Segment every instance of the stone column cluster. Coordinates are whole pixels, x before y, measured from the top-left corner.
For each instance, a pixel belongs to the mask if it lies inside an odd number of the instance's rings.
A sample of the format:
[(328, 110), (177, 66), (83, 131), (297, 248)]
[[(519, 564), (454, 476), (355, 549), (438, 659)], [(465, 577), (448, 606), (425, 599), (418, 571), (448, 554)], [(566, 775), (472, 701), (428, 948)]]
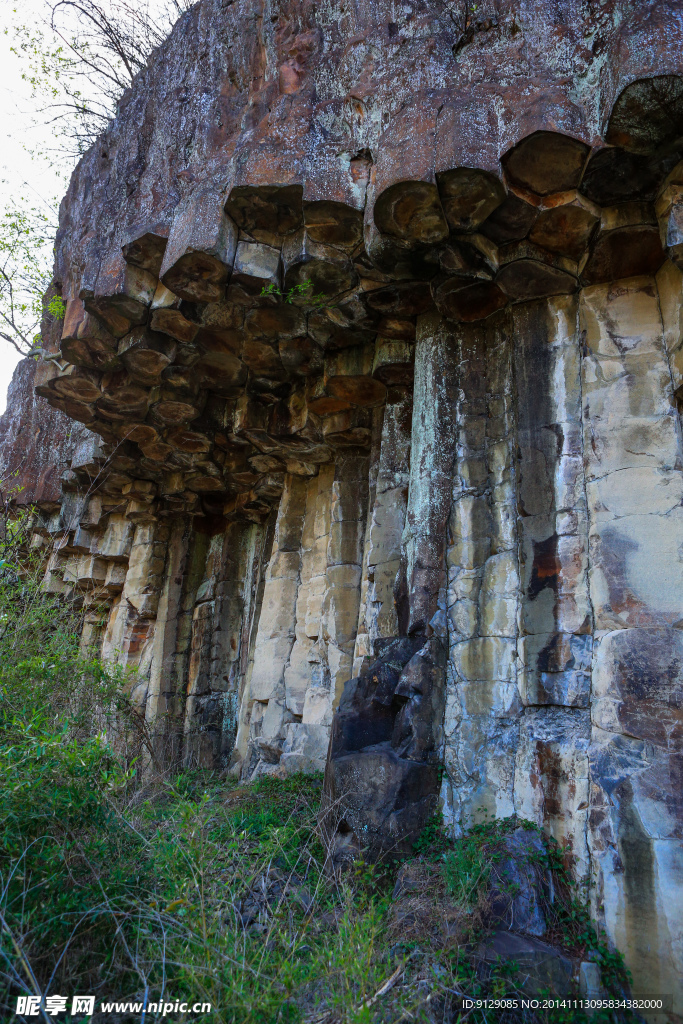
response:
[[(432, 312), (417, 317), (414, 382), (388, 385), (386, 402), (372, 411), (370, 448), (347, 445), (310, 477), (288, 472), (276, 509), (260, 522), (153, 512), (142, 481), (123, 482), (105, 471), (110, 449), (92, 436), (79, 440), (59, 507), (45, 505), (35, 520), (32, 546), (46, 553), (45, 592), (80, 601), (84, 609), (83, 647), (124, 668), (132, 697), (144, 718), (158, 764), (232, 769), (244, 781), (266, 774), (327, 769), (327, 792), (337, 810), (330, 842), (340, 860), (364, 847), (382, 856), (405, 847), (437, 808), (455, 835), (486, 816), (518, 815), (538, 823), (562, 844), (575, 876), (590, 892), (595, 916), (628, 954), (631, 968), (661, 992), (674, 985), (678, 962), (681, 882), (680, 744), (683, 665), (683, 454), (679, 405), (683, 389), (682, 272), (667, 261), (656, 276), (642, 275), (509, 307), (478, 323), (454, 325)], [(89, 474), (90, 487), (73, 486), (69, 474)]]

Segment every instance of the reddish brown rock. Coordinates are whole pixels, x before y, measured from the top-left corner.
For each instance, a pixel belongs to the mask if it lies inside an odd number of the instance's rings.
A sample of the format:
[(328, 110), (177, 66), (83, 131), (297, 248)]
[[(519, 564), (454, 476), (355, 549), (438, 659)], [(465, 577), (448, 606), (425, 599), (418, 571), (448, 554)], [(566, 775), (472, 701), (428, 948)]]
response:
[(34, 395), (33, 388), (37, 365), (34, 359), (25, 359), (18, 364), (8, 390), (7, 408), (0, 419), (0, 450), (2, 459), (1, 476), (5, 493), (15, 491), (17, 503), (21, 505), (36, 503), (56, 509), (61, 501), (60, 475), (70, 464), (74, 452), (81, 440), (93, 436), (85, 428), (64, 413), (50, 407), (45, 399)]

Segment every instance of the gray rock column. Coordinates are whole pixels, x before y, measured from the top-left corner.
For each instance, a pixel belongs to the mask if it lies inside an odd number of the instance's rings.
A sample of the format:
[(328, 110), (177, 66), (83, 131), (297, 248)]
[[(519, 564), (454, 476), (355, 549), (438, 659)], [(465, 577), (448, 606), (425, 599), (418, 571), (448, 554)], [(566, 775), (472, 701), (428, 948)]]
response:
[(447, 771), (442, 790), (446, 820), (457, 833), (484, 813), (502, 817), (513, 813), (514, 767), (522, 708), (517, 685), (517, 645), (519, 606), (519, 574), (517, 545), (515, 404), (511, 318), (504, 313), (460, 331), (458, 354), (460, 374), (457, 409), (457, 461), (453, 481), (453, 501), (449, 524), (448, 569), (448, 634), (449, 650), (444, 759)]
[(634, 981), (634, 993), (674, 993), (673, 1014), (683, 1014), (683, 848), (681, 709), (683, 694), (683, 483), (679, 419), (673, 399), (672, 376), (667, 350), (674, 356), (681, 343), (673, 338), (681, 293), (680, 276), (671, 294), (672, 274), (660, 276), (660, 292), (654, 279), (643, 277), (585, 289), (580, 303), (584, 352), (582, 374), (587, 491), (590, 532), (590, 593), (595, 615), (591, 716), (591, 785), (588, 829), (594, 879), (594, 908), (612, 940), (623, 950)]
[(515, 812), (541, 825), (564, 846), (577, 878), (587, 881), (588, 855), (585, 838), (588, 800), (588, 743), (590, 728), (590, 673), (593, 644), (593, 613), (588, 591), (588, 542), (581, 420), (580, 340), (577, 321), (578, 307), (576, 296), (561, 296), (515, 307), (513, 314), (518, 457), (517, 462), (520, 569), (520, 631), (518, 654), (520, 696), (524, 706), (515, 769)]
[[(416, 338), (410, 466), (410, 480), (405, 525), (402, 542), (402, 563), (396, 590), (399, 634), (426, 636), (433, 628), (432, 621), (437, 612), (441, 595), (442, 612), (445, 599), (445, 568), (446, 526), (452, 502), (451, 490), (455, 453), (457, 365), (457, 328), (448, 325), (435, 314), (426, 314), (419, 318)], [(440, 631), (444, 630), (445, 620), (442, 615)]]
[(263, 527), (254, 523), (235, 522), (228, 525), (227, 529), (209, 536), (203, 578), (195, 593), (187, 672), (187, 700), (185, 710), (185, 764), (202, 766), (227, 765), (234, 747), (237, 732), (239, 703), (243, 688), (254, 600), (254, 572), (261, 553), (260, 542)]
[(359, 625), (354, 654), (354, 675), (360, 674), (361, 669), (373, 660), (377, 641), (398, 636), (398, 621), (394, 596), (394, 591), (401, 558), (401, 542), (405, 523), (409, 484), (412, 413), (412, 389), (396, 387), (389, 389), (378, 442), (376, 474), (372, 482), (371, 504), (366, 531)]
[(458, 418), (458, 457), (454, 481), (448, 557), (449, 668), (445, 725), (445, 761), (448, 772), (442, 792), (447, 819), (456, 831), (487, 815), (502, 817), (517, 813), (540, 824), (567, 847), (579, 878), (587, 878), (588, 860), (585, 836), (587, 811), (590, 674), (593, 620), (588, 593), (587, 527), (582, 455), (580, 357), (576, 298), (560, 297), (521, 305), (461, 332)]

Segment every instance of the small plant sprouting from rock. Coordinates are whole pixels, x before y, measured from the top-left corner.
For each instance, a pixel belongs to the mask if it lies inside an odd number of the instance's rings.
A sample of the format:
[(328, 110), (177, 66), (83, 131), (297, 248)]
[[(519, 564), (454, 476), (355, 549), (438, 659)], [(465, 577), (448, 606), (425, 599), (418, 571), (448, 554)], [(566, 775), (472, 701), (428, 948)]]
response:
[(294, 285), (287, 289), (282, 289), (272, 283), (263, 287), (260, 296), (265, 297), (275, 297), (288, 304), (301, 303), (314, 308), (318, 308), (329, 305), (327, 298), (323, 293), (313, 293), (313, 283), (309, 280)]
[(64, 319), (66, 311), (66, 305), (59, 295), (56, 295), (52, 297), (47, 305), (47, 311), (53, 319), (61, 321)]

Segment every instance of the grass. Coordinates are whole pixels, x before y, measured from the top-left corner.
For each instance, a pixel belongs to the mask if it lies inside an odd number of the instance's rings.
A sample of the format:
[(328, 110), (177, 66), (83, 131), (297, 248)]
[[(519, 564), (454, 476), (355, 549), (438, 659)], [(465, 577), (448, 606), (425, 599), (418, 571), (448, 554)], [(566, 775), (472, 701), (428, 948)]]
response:
[[(171, 1014), (172, 1019), (208, 1024), (404, 1024), (582, 1021), (580, 1013), (459, 1010), (461, 997), (494, 998), (519, 994), (522, 978), (514, 962), (483, 968), (477, 950), (486, 939), (492, 868), (503, 858), (506, 838), (517, 827), (536, 828), (512, 818), (479, 826), (452, 842), (437, 815), (415, 843), (415, 857), (406, 863), (358, 864), (340, 878), (328, 873), (317, 818), (322, 779), (312, 776), (266, 777), (246, 787), (218, 773), (196, 770), (139, 781), (135, 773), (144, 739), (127, 696), (127, 680), (78, 655), (79, 609), (40, 594), (40, 564), (22, 548), (22, 521), (6, 524), (0, 570), (0, 1010), (3, 1019), (14, 1020), (17, 995), (91, 993), (100, 1001), (211, 1003), (211, 1013)], [(607, 986), (617, 993), (626, 979), (622, 960), (595, 932), (554, 842), (545, 840), (538, 859), (553, 876), (555, 899), (545, 908), (555, 942), (571, 954), (599, 960)], [(125, 1021), (123, 1014), (95, 1014), (94, 1020)], [(144, 1015), (145, 1023), (163, 1018), (152, 1010)], [(595, 1015), (594, 1024), (615, 1020)]]
[[(317, 777), (266, 778), (242, 788), (216, 774), (196, 771), (133, 793), (125, 801), (107, 798), (88, 826), (62, 832), (22, 876), (6, 893), (3, 909), (44, 992), (94, 992), (100, 998), (197, 1001), (212, 1003), (212, 1013), (188, 1016), (194, 1021), (266, 1024), (369, 1024), (373, 1022), (546, 1020), (542, 1013), (524, 1017), (483, 1011), (458, 1014), (459, 995), (493, 998), (521, 994), (515, 965), (501, 965), (483, 977), (474, 953), (486, 934), (485, 916), (488, 868), (499, 844), (518, 821), (495, 822), (451, 844), (443, 837), (409, 864), (380, 867), (360, 863), (343, 879), (326, 875), (316, 818), (321, 782)], [(587, 919), (570, 915), (580, 905), (572, 895), (559, 912), (567, 948), (583, 942), (603, 956), (614, 956), (593, 933), (586, 939)], [(398, 870), (414, 884), (396, 899), (393, 895)], [(546, 1019), (581, 1021), (581, 1014), (554, 1012)], [(564, 885), (552, 844), (547, 861)], [(9, 985), (4, 1005), (10, 1010), (19, 986)]]

